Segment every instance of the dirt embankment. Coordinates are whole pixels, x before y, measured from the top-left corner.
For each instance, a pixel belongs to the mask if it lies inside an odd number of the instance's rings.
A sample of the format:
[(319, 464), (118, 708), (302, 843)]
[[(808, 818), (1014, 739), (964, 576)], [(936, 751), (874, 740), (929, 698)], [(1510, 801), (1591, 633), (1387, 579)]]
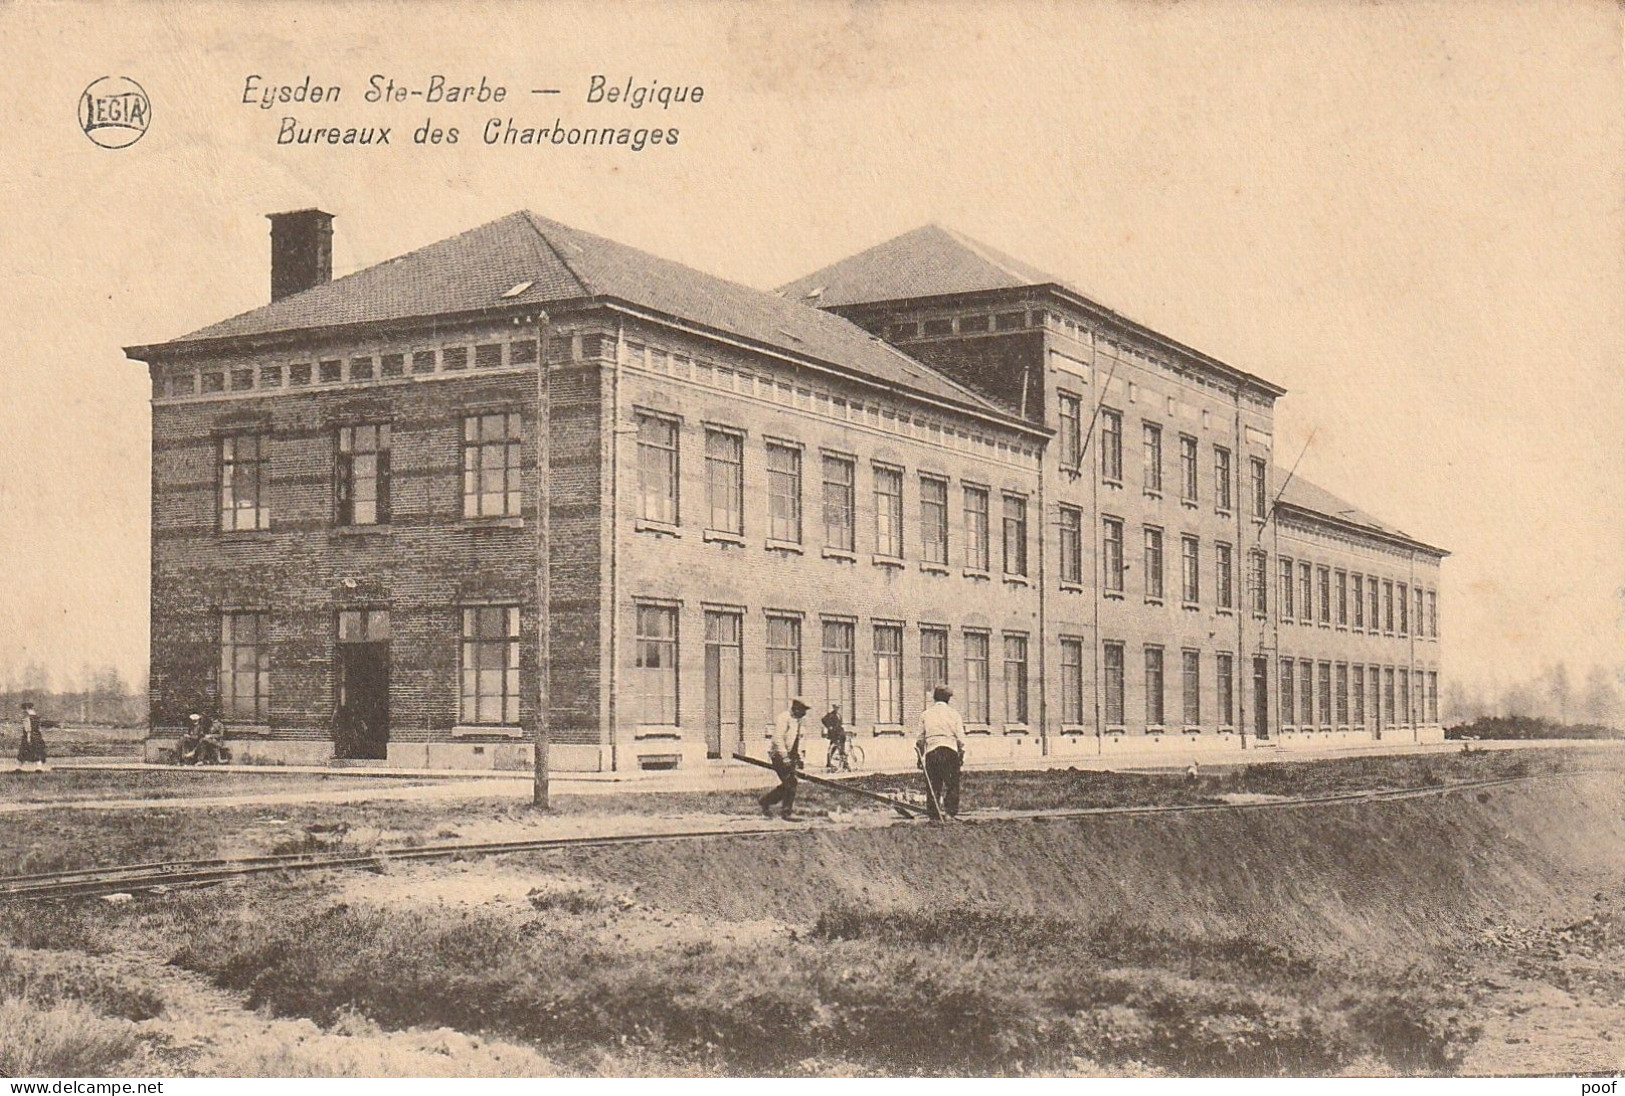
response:
[(1583, 914), (1596, 890), (1625, 880), (1625, 774), (1549, 777), (1483, 790), (1448, 791), (1401, 801), (1039, 821), (978, 822), (950, 827), (805, 832), (772, 837), (615, 848), (548, 855), (574, 875), (596, 878), (634, 892), (651, 905), (733, 920), (767, 917), (805, 924), (835, 905), (918, 910), (972, 902), (1075, 919), (1083, 926), (1111, 919), (1194, 938), (1252, 936), (1308, 954), (1359, 953), (1368, 959), (1408, 966), (1484, 925), (1544, 921)]

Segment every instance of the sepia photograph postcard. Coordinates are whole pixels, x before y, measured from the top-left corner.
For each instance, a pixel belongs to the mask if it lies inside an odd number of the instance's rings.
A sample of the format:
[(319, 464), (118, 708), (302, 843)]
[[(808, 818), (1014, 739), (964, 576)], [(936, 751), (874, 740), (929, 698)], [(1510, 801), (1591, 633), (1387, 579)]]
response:
[(1217, 1088), (1223, 1079), (1522, 1078), (1568, 1096), (1617, 1094), (1625, 1038), (1625, 6), (1600, 0), (747, 0), (0, 2), (0, 1075), (15, 1093), (163, 1096), (296, 1077), (351, 1091), (416, 1079), (579, 1084), (586, 1080), (1065, 1078)]

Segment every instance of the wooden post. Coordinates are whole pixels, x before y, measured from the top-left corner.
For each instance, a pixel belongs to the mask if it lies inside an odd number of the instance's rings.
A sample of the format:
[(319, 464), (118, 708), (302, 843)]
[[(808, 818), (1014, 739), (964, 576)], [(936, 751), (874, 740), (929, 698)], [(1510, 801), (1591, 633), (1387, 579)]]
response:
[(542, 810), (550, 809), (549, 746), (550, 742), (549, 691), (550, 668), (549, 645), (548, 559), (550, 554), (548, 479), (550, 466), (549, 377), (547, 354), (547, 332), (549, 317), (542, 311), (537, 317), (537, 379), (535, 429), (537, 487), (536, 534), (536, 677), (534, 724), (533, 807)]

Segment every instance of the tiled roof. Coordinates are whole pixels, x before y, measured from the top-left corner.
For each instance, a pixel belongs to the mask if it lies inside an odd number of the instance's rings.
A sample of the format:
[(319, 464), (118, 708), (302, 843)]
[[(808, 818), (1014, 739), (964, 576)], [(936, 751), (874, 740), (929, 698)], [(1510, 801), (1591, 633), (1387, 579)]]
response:
[(947, 228), (931, 224), (893, 238), (786, 285), (778, 291), (784, 298), (822, 307), (1059, 283), (1059, 279)]
[[(1281, 503), (1360, 527), (1390, 537), (1397, 538), (1428, 548), (1434, 548), (1393, 526), (1381, 521), (1328, 491), (1296, 475), (1292, 475), (1282, 491), (1280, 498)], [(1278, 468), (1275, 473), (1278, 477), (1285, 474)]]
[[(689, 323), (832, 365), (883, 383), (1010, 420), (1010, 413), (838, 316), (702, 272), (523, 210), (469, 231), (201, 329), (173, 341), (175, 345), (308, 329), (466, 313), (507, 305), (545, 304), (587, 298), (610, 298)], [(526, 281), (530, 287), (512, 296), (503, 296)]]

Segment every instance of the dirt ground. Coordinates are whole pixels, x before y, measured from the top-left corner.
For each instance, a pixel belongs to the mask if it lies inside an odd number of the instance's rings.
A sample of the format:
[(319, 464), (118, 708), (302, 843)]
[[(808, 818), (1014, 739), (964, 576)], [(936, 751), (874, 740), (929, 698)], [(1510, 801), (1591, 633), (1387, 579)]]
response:
[[(300, 1015), (299, 999), (274, 996), (276, 952), (255, 952), (253, 939), (288, 919), (309, 918), (314, 932), (333, 918), (409, 926), (504, 926), (506, 945), (541, 940), (582, 955), (632, 957), (657, 978), (706, 962), (765, 964), (781, 978), (845, 945), (817, 943), (816, 930), (837, 909), (881, 917), (961, 908), (1010, 918), (1022, 931), (1127, 924), (1157, 943), (1155, 955), (1110, 957), (1110, 980), (1216, 1000), (1250, 984), (1247, 951), (1226, 959), (1237, 940), (1261, 941), (1320, 978), (1349, 971), (1348, 1017), (1338, 1018), (1335, 994), (1293, 1007), (1331, 1011), (1324, 1032), (1415, 991), (1461, 1003), (1448, 1065), (1404, 1067), (1402, 1058), (1347, 1055), (1316, 1069), (1355, 1076), (1440, 1071), (1475, 1077), (1625, 1070), (1625, 776), (1617, 769), (1402, 800), (1282, 808), (1280, 790), (1345, 787), (1349, 772), (1318, 771), (1215, 783), (1204, 801), (1255, 804), (1237, 809), (1016, 821), (984, 817), (950, 828), (891, 823), (886, 811), (828, 811), (778, 834), (432, 863), (395, 863), (376, 873), (337, 873), (59, 909), (31, 920), (0, 908), (0, 934), (12, 963), (42, 971), (89, 960), (162, 1002), (152, 1015), (130, 1021), (147, 1072), (206, 1076), (409, 1075), (441, 1076), (646, 1075), (722, 1072), (712, 1060), (636, 1036), (584, 1050), (514, 1035), (496, 1012), (487, 1023), (449, 1025), (388, 1019), (414, 1007), (359, 987), (355, 1007)], [(759, 823), (742, 809), (696, 813), (686, 799), (661, 812), (567, 811), (543, 822), (508, 803), (314, 804), (186, 811), (188, 821), (238, 818), (263, 846), (342, 810), (350, 822), (344, 843), (513, 836), (517, 819), (565, 834)], [(1044, 1067), (1044, 1071), (1115, 1076), (1200, 1072), (1200, 1068), (1103, 1052)], [(1047, 784), (1012, 781), (1009, 802), (1055, 797), (1058, 786), (1091, 803), (1106, 790), (1094, 777), (1061, 774)], [(204, 914), (219, 927), (220, 964), (182, 955), (180, 928)], [(826, 1075), (882, 1068), (840, 1059), (804, 1061), (797, 1071)], [(469, 979), (490, 959), (439, 955), (446, 942), (423, 945)], [(720, 989), (684, 1006), (727, 1013)], [(245, 965), (268, 964), (264, 974), (227, 989)], [(1132, 782), (1125, 794), (1139, 803), (1156, 787)], [(1198, 1028), (1168, 1027), (1166, 1041), (1189, 1040)], [(1015, 940), (987, 938), (988, 962)], [(517, 987), (491, 985), (493, 1008)], [(95, 818), (102, 812), (69, 811), (51, 819)], [(1459, 777), (1461, 769), (1410, 774)], [(421, 960), (410, 943), (400, 962)], [(1199, 1015), (1200, 1026), (1233, 1021)]]

